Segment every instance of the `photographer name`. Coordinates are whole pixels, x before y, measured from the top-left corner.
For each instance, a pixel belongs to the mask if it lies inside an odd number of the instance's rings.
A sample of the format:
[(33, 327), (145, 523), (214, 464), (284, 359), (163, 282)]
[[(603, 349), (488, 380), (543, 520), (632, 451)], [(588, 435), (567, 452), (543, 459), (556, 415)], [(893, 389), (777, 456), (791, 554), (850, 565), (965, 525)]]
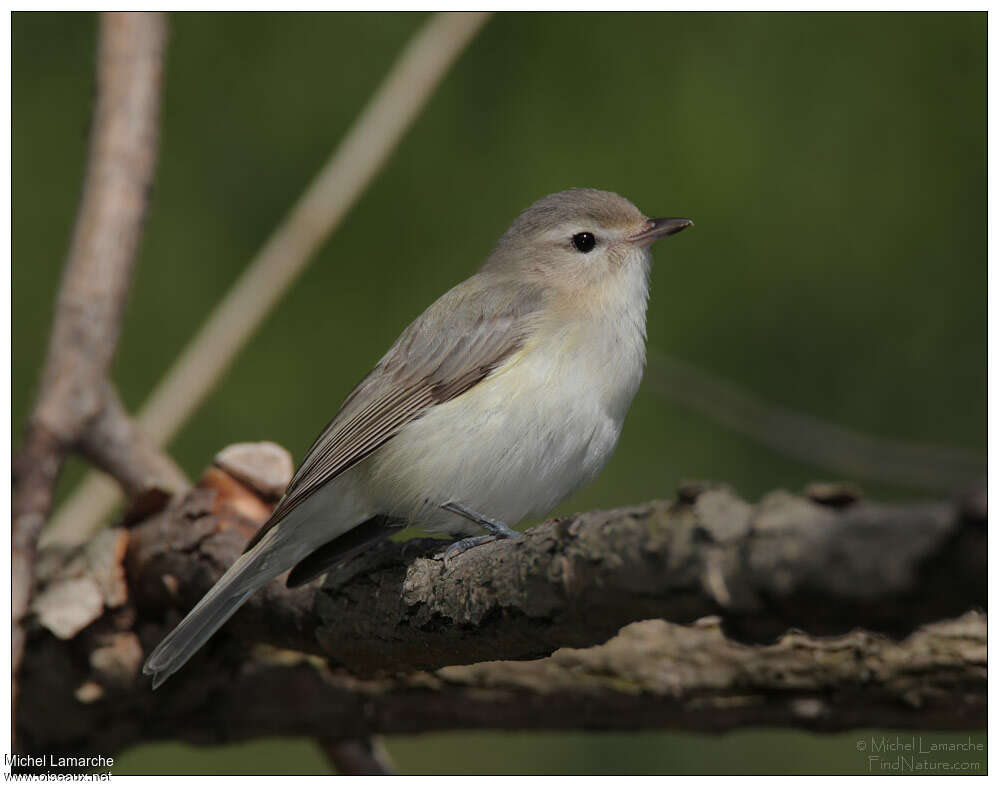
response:
[(44, 754), (35, 756), (22, 754), (5, 754), (4, 763), (6, 768), (29, 768), (52, 769), (58, 768), (75, 769), (110, 768), (114, 765), (113, 757), (100, 755), (75, 757)]
[(906, 738), (899, 736), (892, 738), (888, 736), (871, 736), (870, 751), (880, 753), (895, 753), (932, 754), (950, 752), (984, 752), (984, 743), (973, 741), (969, 735), (966, 741), (938, 742), (925, 739), (921, 736), (913, 736)]

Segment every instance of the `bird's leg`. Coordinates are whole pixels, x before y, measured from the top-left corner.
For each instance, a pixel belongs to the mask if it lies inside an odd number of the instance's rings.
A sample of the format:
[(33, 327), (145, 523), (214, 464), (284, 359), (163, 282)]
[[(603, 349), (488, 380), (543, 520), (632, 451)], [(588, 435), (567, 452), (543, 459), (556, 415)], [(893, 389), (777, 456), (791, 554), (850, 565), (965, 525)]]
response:
[(476, 546), (503, 538), (521, 539), (522, 534), (514, 530), (502, 522), (476, 512), (459, 503), (453, 501), (441, 505), (442, 509), (452, 512), (480, 526), (484, 530), (488, 531), (486, 535), (464, 538), (457, 541), (448, 547), (444, 554), (445, 568), (452, 559)]
[(442, 509), (452, 512), (478, 525), (488, 533), (498, 538), (516, 538), (522, 535), (502, 522), (478, 513), (457, 502), (452, 501), (441, 505)]

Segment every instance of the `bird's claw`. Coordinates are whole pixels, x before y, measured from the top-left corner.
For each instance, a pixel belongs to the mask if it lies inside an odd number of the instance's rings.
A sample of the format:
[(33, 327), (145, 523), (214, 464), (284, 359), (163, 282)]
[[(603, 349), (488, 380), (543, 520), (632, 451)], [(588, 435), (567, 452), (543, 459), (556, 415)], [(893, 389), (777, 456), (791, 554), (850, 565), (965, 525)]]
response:
[(457, 557), (475, 547), (487, 543), (498, 540), (498, 536), (491, 534), (465, 538), (456, 541), (445, 550), (443, 556), (444, 569), (449, 567), (451, 562)]
[(484, 544), (500, 540), (509, 540), (518, 541), (523, 540), (524, 535), (514, 530), (514, 535), (508, 536), (496, 534), (492, 534), (463, 538), (453, 543), (446, 548), (443, 553), (440, 553), (434, 557), (442, 561), (446, 570), (456, 558), (474, 548)]

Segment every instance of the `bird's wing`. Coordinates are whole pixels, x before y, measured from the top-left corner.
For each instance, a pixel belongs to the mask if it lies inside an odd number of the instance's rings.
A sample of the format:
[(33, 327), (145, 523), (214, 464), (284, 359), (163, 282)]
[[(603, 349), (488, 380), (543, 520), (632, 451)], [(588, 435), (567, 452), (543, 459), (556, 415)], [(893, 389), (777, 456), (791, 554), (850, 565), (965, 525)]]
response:
[(479, 383), (522, 346), (542, 299), (542, 293), (492, 281), (480, 274), (441, 297), (405, 330), (387, 354), (348, 396), (338, 412), (312, 445), (267, 523), (258, 532), (246, 547), (251, 549), (263, 535), (322, 486), (375, 451), (430, 408), (453, 399)]

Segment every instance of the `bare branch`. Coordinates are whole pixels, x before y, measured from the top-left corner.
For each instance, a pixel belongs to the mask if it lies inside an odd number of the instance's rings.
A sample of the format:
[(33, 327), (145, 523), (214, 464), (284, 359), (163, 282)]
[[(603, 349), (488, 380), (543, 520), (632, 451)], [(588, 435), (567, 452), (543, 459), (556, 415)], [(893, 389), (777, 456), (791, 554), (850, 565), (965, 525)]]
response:
[(78, 450), (96, 466), (116, 480), (128, 498), (133, 499), (157, 487), (170, 491), (185, 489), (188, 485), (186, 478), (176, 465), (142, 433), (125, 411), (115, 391), (108, 384), (104, 394), (104, 406), (94, 419), (88, 423), (79, 441)]
[(166, 21), (160, 14), (111, 13), (101, 17), (97, 71), (97, 98), (84, 189), (56, 306), (56, 315), (33, 421), (43, 424), (66, 444), (73, 442), (103, 405), (103, 386), (117, 343), (121, 321), (154, 174), (158, 137), (158, 126)]
[(27, 610), (33, 584), (35, 547), (52, 503), (53, 492), (64, 457), (79, 441), (108, 404), (106, 380), (117, 340), (153, 176), (157, 144), (160, 88), (167, 26), (162, 14), (104, 14), (101, 19), (97, 69), (97, 97), (84, 189), (56, 305), (56, 315), (39, 391), (19, 455), (15, 460), (15, 493), (13, 503), (13, 667), (15, 675), (20, 661), (23, 638), (18, 626)]
[[(332, 233), (383, 165), (460, 53), (490, 16), (486, 13), (437, 14), (415, 35), (344, 139), (304, 193), (162, 379), (137, 416), (138, 423), (158, 446), (167, 442), (217, 384), (242, 347), (306, 265), (319, 246)], [(85, 540), (115, 504), (119, 494), (114, 487), (90, 475), (55, 517), (51, 529), (51, 539), (74, 544)]]

